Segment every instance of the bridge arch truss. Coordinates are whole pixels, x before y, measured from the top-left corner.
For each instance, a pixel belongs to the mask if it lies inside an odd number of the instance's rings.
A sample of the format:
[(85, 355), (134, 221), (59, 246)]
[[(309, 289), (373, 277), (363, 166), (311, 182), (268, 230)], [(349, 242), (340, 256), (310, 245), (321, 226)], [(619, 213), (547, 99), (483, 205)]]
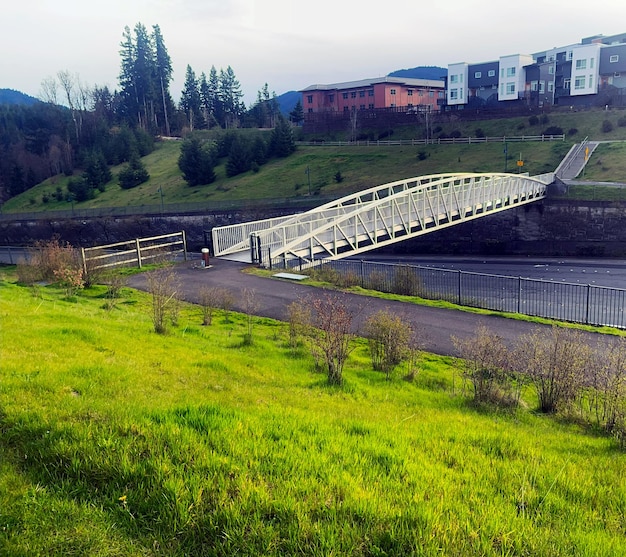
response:
[(354, 255), (470, 220), (539, 200), (545, 197), (547, 185), (555, 179), (552, 173), (531, 177), (524, 174), (484, 173), (449, 173), (417, 177), (381, 185), (349, 195), (300, 214), (213, 229), (213, 244), (216, 257), (248, 250), (251, 262), (266, 266), (288, 268), (296, 265), (313, 264), (320, 260), (332, 260)]

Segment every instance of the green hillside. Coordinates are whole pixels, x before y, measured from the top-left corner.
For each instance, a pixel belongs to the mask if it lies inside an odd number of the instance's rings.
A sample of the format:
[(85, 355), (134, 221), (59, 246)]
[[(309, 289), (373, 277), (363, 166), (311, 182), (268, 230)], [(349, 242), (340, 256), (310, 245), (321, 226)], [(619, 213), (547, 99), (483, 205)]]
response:
[[(122, 166), (112, 168), (114, 178), (96, 198), (76, 205), (83, 208), (190, 203), (209, 204), (213, 201), (236, 201), (245, 199), (280, 198), (309, 195), (309, 177), (311, 195), (340, 195), (395, 180), (424, 174), (461, 171), (500, 172), (506, 169), (502, 143), (462, 145), (398, 146), (299, 146), (295, 154), (285, 159), (275, 159), (262, 167), (258, 173), (251, 172), (231, 178), (226, 177), (225, 160), (216, 168), (218, 180), (209, 186), (189, 187), (183, 180), (177, 164), (181, 142), (165, 141), (158, 144), (154, 152), (142, 159), (151, 177), (149, 181), (131, 190), (121, 190), (116, 178)], [(524, 135), (538, 135), (552, 127), (561, 128), (567, 137), (563, 142), (547, 143), (537, 142), (509, 143), (506, 167), (509, 172), (517, 171), (516, 161), (521, 157), (524, 162), (523, 171), (536, 174), (554, 170), (571, 145), (585, 138), (607, 141), (626, 141), (626, 113), (619, 111), (596, 111), (552, 113), (547, 121), (530, 124), (530, 118), (514, 118), (473, 122), (453, 121), (435, 126), (433, 136), (459, 134), (463, 137), (480, 135), (518, 137)], [(23, 212), (68, 209), (72, 206), (66, 201), (56, 201), (54, 195), (58, 188), (65, 193), (68, 179), (60, 174), (8, 201), (2, 208), (4, 212)], [(601, 181), (626, 181), (623, 144), (608, 144), (600, 146), (587, 168), (586, 178)], [(419, 126), (406, 126), (396, 130), (387, 139), (408, 139), (424, 137), (425, 129)], [(611, 123), (611, 131), (602, 131), (605, 120)], [(328, 139), (345, 140), (344, 135), (340, 134)], [(362, 130), (363, 135), (368, 136), (368, 130)], [(339, 172), (342, 180), (335, 180)]]
[(624, 457), (612, 440), (573, 423), (535, 414), (536, 401), (527, 393), (522, 411), (512, 412), (473, 408), (452, 359), (424, 354), (416, 379), (404, 381), (402, 368), (391, 381), (372, 369), (365, 342), (358, 341), (345, 369), (345, 387), (330, 388), (305, 348), (289, 348), (287, 325), (268, 320), (254, 319), (252, 344), (242, 342), (248, 326), (244, 316), (219, 314), (204, 328), (199, 307), (184, 306), (169, 336), (152, 334), (149, 296), (126, 288), (112, 308), (102, 287), (94, 287), (68, 300), (57, 287), (20, 287), (6, 271), (0, 279), (1, 344), (0, 391), (0, 555), (178, 556), (189, 555), (493, 556), (626, 555)]

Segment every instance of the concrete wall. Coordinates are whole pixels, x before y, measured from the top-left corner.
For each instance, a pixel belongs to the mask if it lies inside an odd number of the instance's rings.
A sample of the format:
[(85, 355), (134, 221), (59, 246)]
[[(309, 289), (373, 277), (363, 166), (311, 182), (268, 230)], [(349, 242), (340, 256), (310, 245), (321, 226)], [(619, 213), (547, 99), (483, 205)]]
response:
[[(474, 220), (395, 245), (392, 251), (404, 253), (503, 254), (554, 255), (563, 256), (626, 257), (626, 202), (577, 202), (549, 199), (543, 201)], [(213, 227), (288, 214), (294, 210), (266, 209), (219, 212), (204, 215), (139, 217), (129, 218), (104, 218), (89, 220), (45, 220), (26, 222), (0, 223), (0, 245), (28, 245), (37, 240), (48, 239), (55, 235), (73, 245), (86, 247), (185, 230), (190, 251), (199, 251), (204, 245), (204, 233)]]

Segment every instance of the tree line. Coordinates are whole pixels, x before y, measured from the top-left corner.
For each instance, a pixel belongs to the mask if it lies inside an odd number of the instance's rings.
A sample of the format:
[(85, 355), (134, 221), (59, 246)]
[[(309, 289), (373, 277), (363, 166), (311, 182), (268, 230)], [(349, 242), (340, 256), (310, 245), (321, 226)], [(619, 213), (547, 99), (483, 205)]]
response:
[[(125, 27), (120, 45), (120, 70), (117, 89), (96, 85), (90, 86), (82, 82), (79, 76), (65, 70), (43, 80), (41, 87), (41, 102), (31, 105), (0, 105), (0, 202), (19, 194), (48, 178), (61, 173), (72, 177), (77, 169), (85, 171), (78, 178), (74, 176), (70, 187), (59, 195), (76, 200), (90, 199), (102, 185), (107, 175), (101, 167), (128, 163), (120, 179), (121, 187), (131, 187), (148, 178), (138, 159), (152, 151), (157, 136), (184, 136), (196, 130), (219, 128), (230, 130), (242, 127), (275, 127), (282, 119), (275, 93), (270, 93), (267, 83), (258, 93), (256, 102), (246, 109), (240, 84), (231, 66), (218, 71), (213, 65), (207, 75), (203, 71), (198, 79), (192, 67), (188, 65), (179, 103), (175, 103), (170, 91), (173, 73), (171, 60), (159, 24), (149, 28), (138, 22), (133, 29)], [(231, 176), (239, 169), (249, 169), (271, 155), (267, 148), (264, 157), (250, 155), (251, 148), (244, 142), (240, 162), (231, 164)], [(302, 120), (301, 105), (291, 113), (292, 121)]]

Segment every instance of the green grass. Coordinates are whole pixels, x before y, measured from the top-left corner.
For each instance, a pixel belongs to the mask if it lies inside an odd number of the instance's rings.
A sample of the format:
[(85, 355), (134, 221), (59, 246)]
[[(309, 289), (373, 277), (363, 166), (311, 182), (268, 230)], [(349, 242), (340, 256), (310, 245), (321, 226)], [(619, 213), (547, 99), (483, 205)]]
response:
[[(177, 164), (181, 142), (165, 141), (157, 144), (156, 151), (142, 159), (151, 177), (149, 181), (131, 190), (121, 190), (116, 178), (123, 165), (112, 168), (114, 178), (94, 200), (74, 204), (75, 208), (93, 208), (160, 205), (162, 190), (164, 204), (188, 203), (235, 202), (258, 199), (287, 198), (309, 195), (309, 185), (306, 170), (310, 169), (311, 193), (332, 196), (342, 195), (396, 180), (433, 173), (456, 172), (502, 172), (506, 168), (502, 143), (493, 144), (371, 147), (299, 147), (296, 153), (285, 159), (273, 160), (256, 173), (251, 172), (227, 179), (224, 161), (216, 169), (217, 181), (210, 185), (190, 188), (183, 180)], [(559, 126), (568, 134), (565, 142), (547, 143), (509, 143), (507, 166), (509, 172), (517, 172), (516, 160), (521, 156), (524, 161), (523, 172), (538, 174), (554, 170), (573, 143), (583, 139), (622, 140), (626, 139), (626, 128), (616, 125), (622, 111), (595, 111), (550, 114), (548, 123), (530, 126), (527, 118), (517, 118), (468, 122), (459, 121), (442, 124), (441, 134), (458, 130), (464, 137), (474, 136), (478, 127), (488, 136), (505, 136), (539, 135), (549, 126)], [(71, 203), (64, 201), (42, 202), (45, 195), (51, 196), (58, 188), (65, 192), (69, 178), (58, 175), (5, 202), (2, 212), (27, 212), (71, 209)], [(602, 145), (590, 163), (587, 178), (604, 181), (624, 181), (623, 145)], [(416, 125), (397, 129), (391, 139), (424, 137), (424, 130)], [(601, 133), (601, 124), (606, 117), (613, 120), (614, 128), (610, 133)], [(334, 179), (338, 171), (344, 179), (339, 184)], [(420, 161), (420, 151), (427, 157)]]
[(246, 316), (215, 316), (213, 326), (201, 327), (200, 309), (185, 305), (178, 324), (167, 337), (152, 334), (148, 295), (127, 289), (113, 310), (105, 310), (104, 287), (90, 288), (68, 302), (54, 286), (31, 289), (15, 284), (12, 274), (4, 272), (0, 286), (0, 555), (614, 555), (626, 553), (623, 457), (611, 440), (572, 424), (535, 415), (531, 397), (526, 401), (531, 409), (510, 413), (478, 410), (467, 403), (451, 359), (425, 354), (417, 380), (411, 383), (397, 377), (391, 382), (372, 370), (364, 342), (359, 341), (347, 365), (345, 387), (329, 388), (305, 349), (288, 349), (286, 325), (269, 320), (255, 319), (252, 345), (245, 346)]

